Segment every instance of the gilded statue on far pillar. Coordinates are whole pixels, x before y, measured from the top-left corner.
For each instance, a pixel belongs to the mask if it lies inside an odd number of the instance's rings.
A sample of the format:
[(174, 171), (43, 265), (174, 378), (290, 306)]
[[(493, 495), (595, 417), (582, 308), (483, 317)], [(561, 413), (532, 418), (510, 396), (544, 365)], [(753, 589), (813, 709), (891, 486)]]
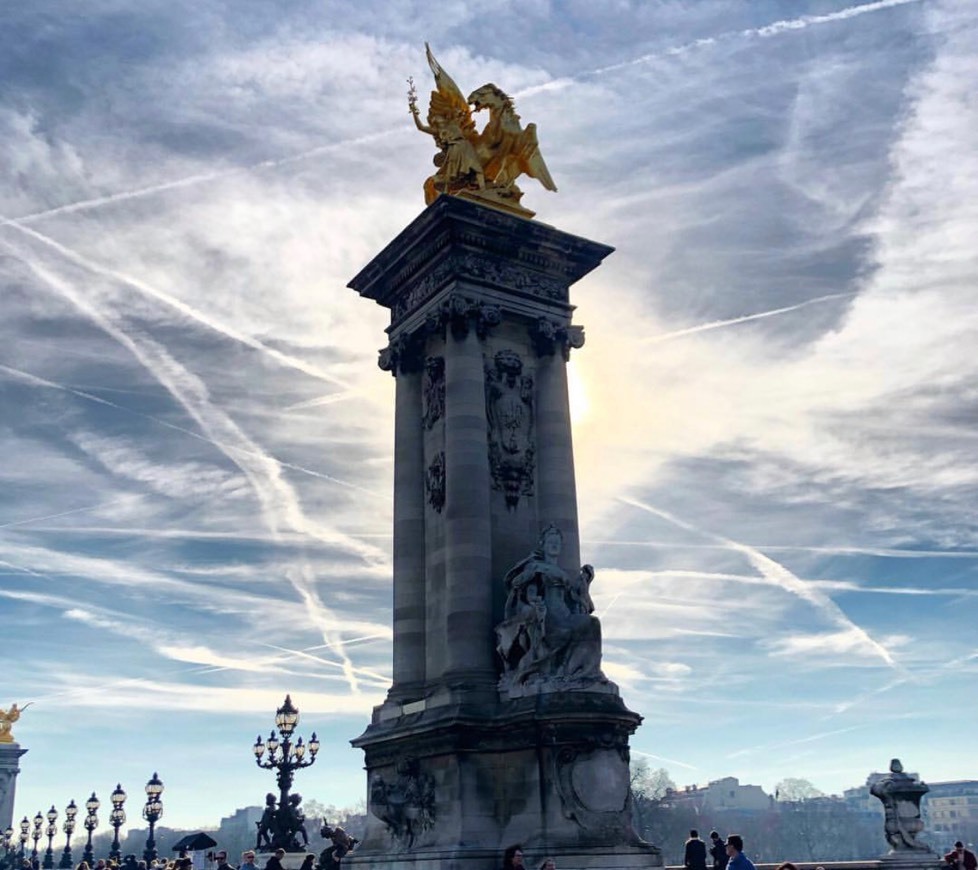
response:
[[(408, 106), (418, 129), (434, 138), (439, 150), (433, 160), (438, 169), (424, 183), (425, 203), (430, 204), (441, 194), (464, 196), (527, 217), (535, 214), (519, 204), (523, 193), (515, 182), (523, 174), (539, 180), (546, 189), (553, 191), (557, 189), (540, 151), (535, 124), (528, 124), (524, 130), (510, 97), (494, 84), (489, 83), (475, 90), (466, 98), (453, 80), (440, 66), (426, 43), (427, 59), (435, 79), (436, 89), (431, 94), (426, 123), (421, 122), (413, 80), (409, 79)], [(488, 110), (489, 118), (483, 130), (479, 132), (473, 118), (473, 112)]]
[(19, 720), (21, 714), (24, 708), (19, 708), (17, 703), (13, 703), (9, 709), (0, 708), (0, 744), (8, 744), (16, 742), (12, 733), (12, 725)]

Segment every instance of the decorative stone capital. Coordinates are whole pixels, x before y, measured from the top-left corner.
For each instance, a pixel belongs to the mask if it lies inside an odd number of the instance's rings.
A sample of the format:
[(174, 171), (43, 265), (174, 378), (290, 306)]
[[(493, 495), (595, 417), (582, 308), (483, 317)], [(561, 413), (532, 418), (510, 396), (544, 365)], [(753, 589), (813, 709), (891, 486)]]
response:
[(455, 339), (460, 340), (466, 337), (472, 328), (481, 340), (486, 338), (492, 327), (496, 326), (502, 321), (502, 312), (498, 306), (472, 299), (461, 294), (452, 293), (441, 305), (427, 315), (424, 329), (430, 334), (444, 334), (446, 325)]
[(582, 348), (585, 342), (584, 330), (582, 326), (570, 324), (564, 324), (549, 318), (542, 317), (529, 326), (529, 333), (536, 354), (540, 357), (553, 355), (559, 349), (564, 359), (569, 359), (571, 349), (577, 349)]
[(389, 371), (394, 377), (398, 374), (413, 374), (421, 371), (424, 364), (424, 333), (414, 332), (412, 333), (401, 333), (390, 340), (387, 347), (378, 351), (378, 366), (385, 371)]

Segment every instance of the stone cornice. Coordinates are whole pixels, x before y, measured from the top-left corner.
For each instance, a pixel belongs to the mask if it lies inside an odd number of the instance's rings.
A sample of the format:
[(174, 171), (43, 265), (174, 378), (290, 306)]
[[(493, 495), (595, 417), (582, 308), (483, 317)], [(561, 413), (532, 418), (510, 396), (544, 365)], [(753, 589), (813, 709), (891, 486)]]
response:
[(461, 198), (441, 196), (423, 212), (347, 285), (362, 295), (391, 310), (392, 325), (411, 315), (451, 282), (460, 281), (537, 299), (562, 310), (569, 308), (568, 287), (595, 268), (614, 248), (557, 230), (547, 225), (517, 217)]

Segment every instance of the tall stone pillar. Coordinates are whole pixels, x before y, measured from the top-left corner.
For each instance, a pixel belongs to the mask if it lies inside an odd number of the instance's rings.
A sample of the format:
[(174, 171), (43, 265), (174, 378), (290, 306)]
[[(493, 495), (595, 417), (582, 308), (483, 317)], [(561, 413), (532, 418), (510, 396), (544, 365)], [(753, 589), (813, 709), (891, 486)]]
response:
[(15, 803), (16, 777), (20, 771), (19, 762), (20, 757), (28, 751), (22, 748), (15, 742), (4, 743), (0, 741), (0, 831), (12, 827)]
[(551, 518), (564, 534), (563, 565), (575, 569), (581, 565), (578, 526), (577, 503), (566, 365), (570, 348), (583, 346), (583, 333), (578, 329), (569, 329), (545, 320), (534, 332), (535, 346), (540, 357), (537, 368), (538, 394), (539, 471), (538, 475), (540, 516)]
[(393, 683), (390, 694), (394, 700), (417, 696), (423, 687), (425, 678), (425, 627), (424, 470), (421, 369), (419, 354), (408, 351), (398, 361), (396, 376), (393, 554), (393, 638), (394, 654)]
[(504, 846), (522, 841), (530, 863), (551, 854), (563, 870), (661, 866), (659, 853), (635, 835), (630, 824), (628, 740), (640, 722), (601, 671), (600, 629), (587, 588), (594, 570), (581, 564), (566, 363), (571, 349), (583, 346), (583, 330), (572, 323), (569, 287), (596, 267), (612, 248), (458, 197), (440, 196), (351, 281), (351, 288), (390, 310), (389, 345), (381, 351), (380, 366), (396, 374), (394, 565), (394, 685), (354, 745), (364, 750), (368, 781), (368, 822), (362, 845), (343, 862), (381, 870), (487, 870), (498, 866)]
[(457, 690), (493, 688), (497, 678), (492, 640), (493, 630), (490, 488), (482, 342), (477, 333), (478, 325), (468, 322), (481, 316), (477, 311), (452, 325), (455, 335), (447, 340), (445, 352), (445, 504), (444, 517), (446, 542), (447, 610), (444, 628), (448, 649), (445, 677), (447, 684)]

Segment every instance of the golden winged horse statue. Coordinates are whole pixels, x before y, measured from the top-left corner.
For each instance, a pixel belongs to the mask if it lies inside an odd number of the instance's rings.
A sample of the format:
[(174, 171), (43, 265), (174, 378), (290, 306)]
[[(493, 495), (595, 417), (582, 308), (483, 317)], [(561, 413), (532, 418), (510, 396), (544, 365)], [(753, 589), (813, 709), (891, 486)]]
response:
[[(442, 194), (463, 196), (528, 217), (535, 214), (519, 204), (523, 193), (515, 182), (523, 174), (539, 180), (546, 189), (553, 191), (557, 189), (540, 151), (535, 124), (528, 124), (524, 130), (510, 97), (494, 84), (486, 84), (471, 93), (466, 99), (454, 81), (438, 63), (426, 42), (427, 60), (434, 76), (436, 89), (431, 92), (426, 124), (421, 121), (413, 80), (409, 79), (408, 104), (416, 126), (421, 131), (433, 137), (439, 149), (433, 160), (437, 171), (424, 182), (425, 202), (429, 204)], [(481, 132), (477, 129), (473, 116), (473, 108), (476, 113), (487, 109), (490, 117)]]

